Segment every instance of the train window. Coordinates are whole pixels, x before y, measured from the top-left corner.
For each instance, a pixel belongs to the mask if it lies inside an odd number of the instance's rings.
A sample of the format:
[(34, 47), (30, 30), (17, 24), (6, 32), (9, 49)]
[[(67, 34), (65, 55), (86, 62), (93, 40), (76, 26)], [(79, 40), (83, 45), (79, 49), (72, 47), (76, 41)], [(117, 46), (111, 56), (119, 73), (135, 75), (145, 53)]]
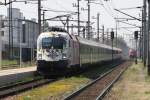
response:
[(46, 37), (48, 38), (43, 38), (42, 41), (42, 47), (43, 49), (47, 49), (53, 47), (55, 49), (63, 49), (63, 47), (66, 47), (66, 42), (64, 38), (62, 37)]
[(83, 55), (85, 51), (83, 50), (85, 50), (85, 46), (83, 45), (81, 46), (82, 52)]
[(52, 42), (52, 38), (50, 37), (46, 38), (43, 38), (42, 41), (42, 48), (44, 49), (51, 48)]
[(102, 53), (102, 49), (100, 47), (100, 53)]
[(55, 37), (53, 38), (52, 39), (52, 44), (55, 49), (63, 49), (63, 46), (66, 45), (66, 40), (65, 42), (64, 38), (60, 37)]
[(106, 49), (106, 53), (108, 54), (108, 49)]
[(85, 48), (85, 53), (86, 55), (88, 51), (87, 48), (88, 46), (86, 44), (84, 50)]

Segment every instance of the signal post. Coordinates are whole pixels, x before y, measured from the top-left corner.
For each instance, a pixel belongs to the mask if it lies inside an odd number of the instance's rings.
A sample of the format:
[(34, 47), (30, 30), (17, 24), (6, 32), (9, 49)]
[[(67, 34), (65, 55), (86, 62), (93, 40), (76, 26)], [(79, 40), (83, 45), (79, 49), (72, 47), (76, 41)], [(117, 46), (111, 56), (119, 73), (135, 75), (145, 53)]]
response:
[(114, 58), (113, 55), (113, 45), (114, 35), (114, 31), (112, 29), (111, 33), (111, 37), (112, 45), (112, 63)]

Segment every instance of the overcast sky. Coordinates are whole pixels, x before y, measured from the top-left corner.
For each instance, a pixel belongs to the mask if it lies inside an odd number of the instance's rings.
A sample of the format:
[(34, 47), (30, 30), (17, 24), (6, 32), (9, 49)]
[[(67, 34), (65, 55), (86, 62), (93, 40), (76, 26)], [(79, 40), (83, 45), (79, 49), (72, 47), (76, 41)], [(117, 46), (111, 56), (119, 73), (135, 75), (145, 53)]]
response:
[[(107, 1), (101, 0), (95, 0), (96, 3), (100, 3), (103, 4), (103, 5), (91, 3), (91, 19), (92, 22), (95, 22), (94, 26), (96, 27), (96, 20), (92, 18), (93, 16), (97, 17), (96, 16), (99, 11), (100, 15), (100, 24), (101, 26), (104, 25), (106, 29), (107, 28), (114, 28), (115, 26), (115, 22), (114, 17), (125, 18), (125, 17), (127, 18), (128, 17), (124, 15), (117, 12), (112, 9), (117, 8), (117, 9), (126, 8), (130, 8), (140, 6), (142, 6), (142, 0), (112, 0), (105, 2)], [(46, 9), (60, 10), (67, 11), (77, 11), (77, 8), (73, 7), (73, 3), (77, 3), (77, 0), (49, 0), (42, 2), (42, 6)], [(31, 18), (37, 18), (37, 4), (31, 4), (17, 3), (13, 3), (13, 7), (16, 8), (20, 8), (26, 18), (30, 19)], [(132, 9), (128, 10), (121, 10), (131, 15), (139, 18), (140, 15), (141, 17), (141, 9)], [(132, 29), (124, 30), (126, 29), (122, 29), (117, 33), (121, 34), (125, 33), (127, 34), (131, 34), (136, 30), (140, 30), (138, 29)], [(65, 13), (47, 12), (46, 13), (46, 18), (50, 18), (55, 16), (58, 15), (67, 14)], [(81, 20), (87, 20), (87, 11), (81, 11)], [(0, 14), (4, 14), (5, 15), (7, 14), (6, 9), (8, 7), (2, 6), (0, 6)], [(81, 9), (82, 7), (86, 9), (87, 9), (87, 2), (86, 0), (82, 0), (80, 1)], [(134, 24), (138, 25), (141, 25), (141, 23), (137, 21), (130, 21), (128, 22)], [(119, 27), (133, 27), (125, 24), (119, 23)], [(72, 17), (75, 19), (78, 17), (74, 16)], [(4, 1), (5, 0), (0, 0), (0, 1)], [(18, 0), (20, 1), (22, 0)], [(58, 24), (60, 24), (59, 22)]]

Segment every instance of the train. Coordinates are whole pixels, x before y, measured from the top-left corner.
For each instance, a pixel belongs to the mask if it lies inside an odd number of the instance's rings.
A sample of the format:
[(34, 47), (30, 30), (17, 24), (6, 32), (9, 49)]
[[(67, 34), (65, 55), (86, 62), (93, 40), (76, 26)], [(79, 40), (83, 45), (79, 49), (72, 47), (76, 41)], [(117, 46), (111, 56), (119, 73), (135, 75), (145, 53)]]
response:
[(95, 41), (86, 39), (81, 37), (70, 34), (66, 31), (64, 29), (56, 28), (52, 27), (48, 32), (41, 33), (38, 37), (37, 42), (37, 72), (43, 74), (49, 74), (56, 71), (63, 71), (67, 69), (81, 68), (86, 66), (98, 63), (105, 61), (109, 61), (112, 60), (112, 51), (113, 53), (113, 59), (119, 59), (121, 58), (122, 50), (118, 48), (112, 47)]
[(129, 54), (128, 54), (131, 59), (136, 58), (137, 54), (136, 50), (132, 49), (129, 49)]

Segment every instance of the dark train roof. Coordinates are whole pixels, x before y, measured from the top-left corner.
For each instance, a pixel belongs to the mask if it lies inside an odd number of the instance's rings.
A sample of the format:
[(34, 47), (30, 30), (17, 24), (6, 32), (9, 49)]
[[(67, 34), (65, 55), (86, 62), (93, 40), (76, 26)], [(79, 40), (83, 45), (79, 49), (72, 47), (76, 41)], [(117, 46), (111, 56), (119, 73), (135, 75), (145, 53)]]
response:
[(57, 27), (51, 27), (50, 26), (49, 31), (60, 32), (67, 32), (65, 29)]

